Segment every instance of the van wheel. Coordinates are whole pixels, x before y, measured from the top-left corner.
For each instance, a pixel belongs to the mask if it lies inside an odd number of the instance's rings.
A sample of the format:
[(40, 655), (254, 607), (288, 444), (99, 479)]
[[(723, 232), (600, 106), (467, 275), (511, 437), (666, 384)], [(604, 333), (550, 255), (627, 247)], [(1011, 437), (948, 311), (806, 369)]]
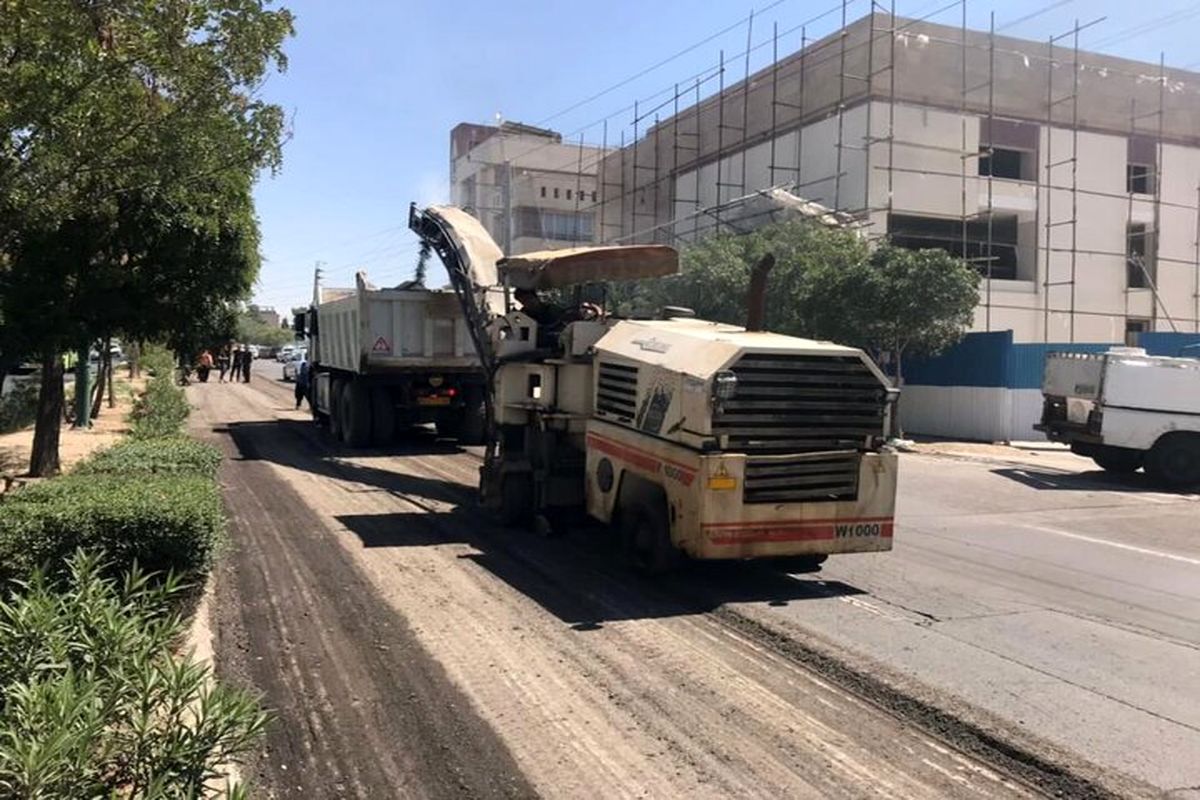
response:
[(331, 383), (329, 402), (329, 430), (332, 437), (336, 440), (341, 441), (343, 436), (342, 396), (345, 389), (345, 380), (336, 377)]
[(1157, 482), (1175, 489), (1180, 489), (1200, 486), (1200, 435), (1175, 433), (1161, 436), (1149, 452), (1145, 460), (1146, 471)]
[(623, 550), (626, 558), (636, 571), (649, 575), (663, 574), (678, 567), (683, 556), (671, 541), (665, 503), (640, 503), (620, 514), (619, 525)]
[(1100, 467), (1106, 471), (1121, 474), (1129, 474), (1135, 472), (1143, 465), (1143, 452), (1136, 450), (1107, 446), (1102, 446), (1091, 454), (1092, 460)]

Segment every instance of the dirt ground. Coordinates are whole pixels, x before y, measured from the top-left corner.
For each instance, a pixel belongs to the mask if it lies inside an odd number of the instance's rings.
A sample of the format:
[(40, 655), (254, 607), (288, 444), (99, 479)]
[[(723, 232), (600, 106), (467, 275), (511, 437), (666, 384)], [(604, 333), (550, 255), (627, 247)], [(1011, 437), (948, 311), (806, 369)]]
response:
[(615, 797), (1023, 797), (1038, 792), (812, 672), (764, 635), (719, 613), (720, 601), (758, 597), (786, 603), (836, 590), (814, 576), (802, 581), (755, 568), (696, 573), (680, 581), (652, 581), (632, 576), (591, 532), (550, 541), (501, 528), (471, 503), (479, 456), (431, 439), (414, 438), (398, 450), (351, 453), (337, 447), (292, 406), (290, 388), (258, 374), (250, 385), (191, 387), (195, 432), (220, 443), (230, 457), (221, 473), (234, 541), (217, 582), (216, 661), (222, 677), (258, 690), (277, 716), (262, 756), (244, 772), (264, 797), (610, 796)]
[[(132, 407), (131, 383), (126, 376), (127, 370), (117, 369), (114, 384), (116, 408), (109, 408), (106, 399), (102, 406), (100, 414), (94, 421), (91, 428), (77, 431), (65, 423), (60, 434), (60, 458), (63, 471), (68, 471), (75, 464), (97, 450), (114, 444), (129, 432), (128, 416)], [(22, 430), (0, 435), (0, 475), (20, 475), (27, 472), (32, 445), (34, 430), (31, 426)], [(144, 387), (145, 379), (138, 379), (132, 383), (135, 391), (140, 392)]]

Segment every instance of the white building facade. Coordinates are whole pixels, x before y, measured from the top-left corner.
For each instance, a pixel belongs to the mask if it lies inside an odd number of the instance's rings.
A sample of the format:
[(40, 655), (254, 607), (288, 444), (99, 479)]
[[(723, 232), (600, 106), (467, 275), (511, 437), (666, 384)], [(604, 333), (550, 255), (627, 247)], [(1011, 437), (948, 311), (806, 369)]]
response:
[(862, 20), (650, 129), (637, 143), (605, 159), (601, 182), (604, 239), (676, 242), (719, 228), (720, 208), (737, 198), (775, 185), (856, 216), (872, 238), (886, 236), (906, 247), (941, 247), (971, 260), (984, 276), (974, 331), (1013, 330), (1015, 342), (1123, 342), (1143, 331), (1200, 331), (1200, 75), (982, 33), (873, 15)]

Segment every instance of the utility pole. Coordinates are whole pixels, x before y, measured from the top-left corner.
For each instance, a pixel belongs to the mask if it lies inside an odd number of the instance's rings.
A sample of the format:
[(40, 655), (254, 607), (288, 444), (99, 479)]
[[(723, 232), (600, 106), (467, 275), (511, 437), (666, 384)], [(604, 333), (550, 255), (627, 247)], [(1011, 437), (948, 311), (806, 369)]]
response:
[(90, 413), (90, 383), (89, 346), (85, 343), (78, 351), (78, 361), (76, 365), (75, 390), (75, 416), (74, 429), (86, 429), (90, 427), (89, 421)]
[(504, 191), (503, 195), (504, 243), (503, 249), (505, 256), (512, 252), (513, 229), (512, 206), (512, 165), (511, 160), (504, 160), (505, 176), (503, 185)]

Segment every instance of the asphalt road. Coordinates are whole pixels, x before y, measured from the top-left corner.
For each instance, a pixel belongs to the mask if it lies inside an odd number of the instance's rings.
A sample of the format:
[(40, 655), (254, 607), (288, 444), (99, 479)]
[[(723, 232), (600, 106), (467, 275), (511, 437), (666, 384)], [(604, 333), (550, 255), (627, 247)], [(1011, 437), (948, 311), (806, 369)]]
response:
[[(1101, 785), (1126, 794), (1200, 794), (1200, 497), (1156, 493), (1140, 479), (1113, 482), (1082, 460), (1056, 459), (1056, 466), (904, 455), (896, 548), (892, 553), (834, 557), (817, 576), (782, 577), (756, 566), (704, 569), (653, 586), (626, 575), (590, 532), (559, 541), (515, 540), (469, 507), (478, 455), (430, 441), (387, 452), (350, 453), (333, 446), (290, 408), (291, 386), (269, 380), (277, 369), (260, 361), (252, 385), (193, 387), (194, 424), (235, 456), (223, 476), (235, 526), (235, 551), (219, 578), (218, 665), (225, 674), (263, 690), (282, 718), (255, 773), (268, 796), (508, 794), (578, 795), (598, 788), (629, 795), (1000, 796), (1026, 793), (1031, 773), (1044, 792), (1084, 797)], [(414, 753), (381, 766), (375, 752), (391, 735)], [(439, 758), (456, 741), (480, 755), (476, 762)], [(1048, 763), (1084, 781), (1042, 781)]]
[(754, 605), (740, 610), (786, 630), (811, 631), (887, 667), (902, 686), (932, 688), (1095, 763), (1133, 776), (1178, 796), (1200, 796), (1200, 496), (1159, 493), (1141, 475), (1115, 480), (1084, 459), (1056, 460), (1065, 469), (1029, 464), (974, 461), (927, 456), (905, 456), (901, 463), (900, 504), (895, 550), (889, 554), (831, 559), (821, 576), (840, 589), (837, 597), (799, 603)]

